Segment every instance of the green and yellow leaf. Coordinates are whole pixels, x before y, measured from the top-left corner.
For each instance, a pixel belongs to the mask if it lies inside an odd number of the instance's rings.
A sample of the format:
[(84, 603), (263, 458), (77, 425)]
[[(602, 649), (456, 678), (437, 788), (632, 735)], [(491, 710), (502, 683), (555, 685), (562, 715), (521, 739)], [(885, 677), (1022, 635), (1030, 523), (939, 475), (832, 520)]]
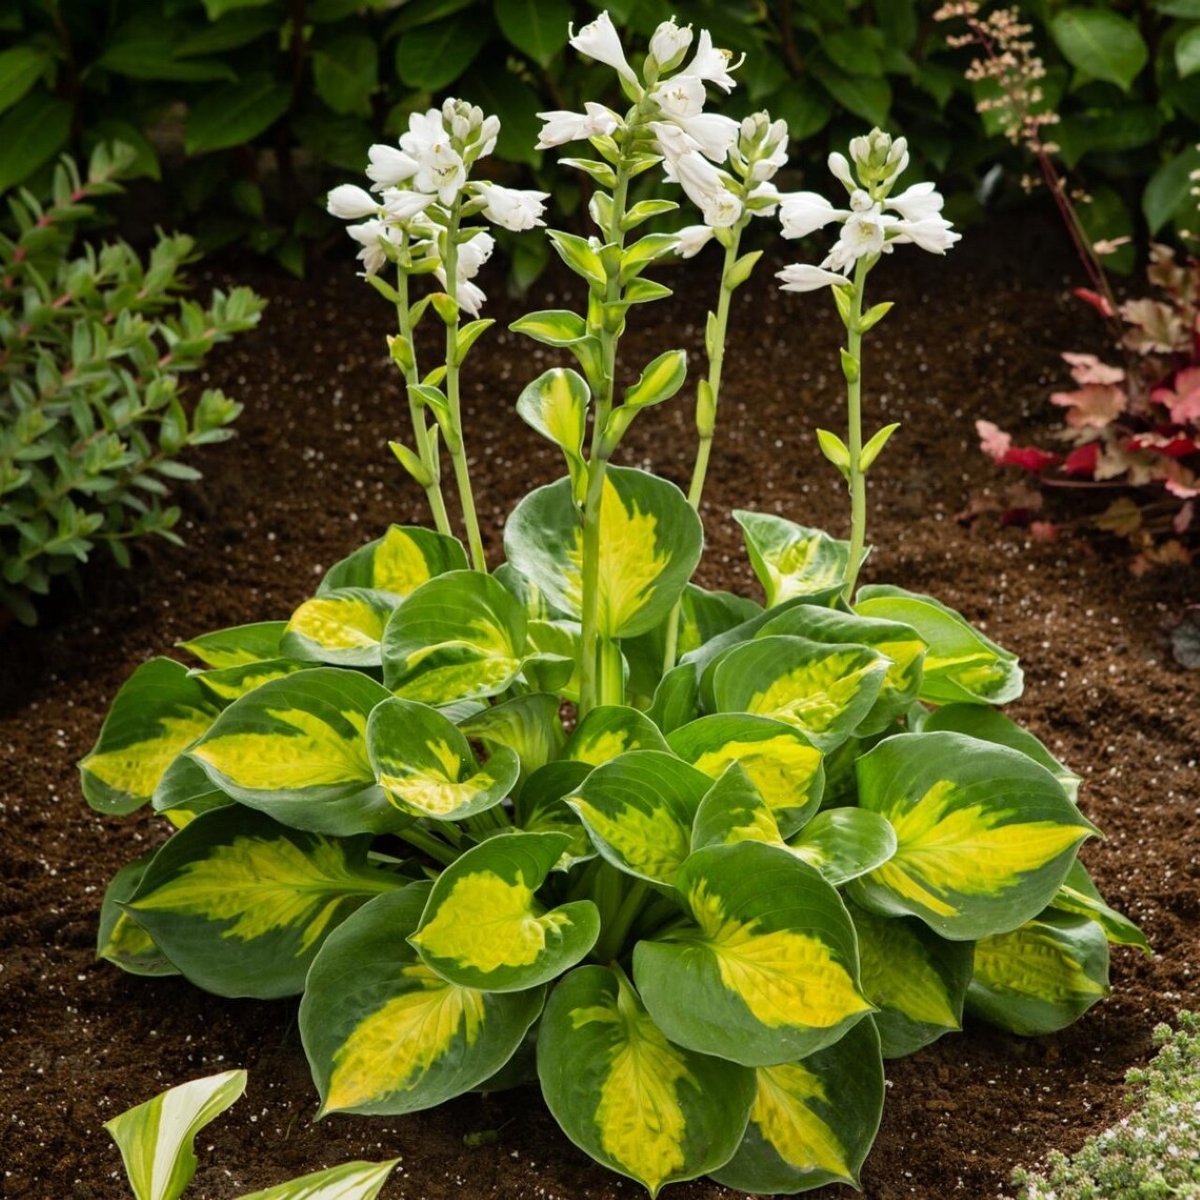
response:
[(885, 1087), (879, 1040), (871, 1018), (855, 1024), (839, 1042), (800, 1061), (756, 1069), (756, 1093), (744, 1141), (729, 1163), (710, 1174), (725, 1186), (757, 1194), (792, 1194), (835, 1182), (859, 1187), (859, 1172), (877, 1131), (882, 1113)]
[(1073, 864), (1063, 884), (1050, 903), (1055, 910), (1086, 916), (1099, 925), (1110, 943), (1140, 948), (1148, 957), (1154, 954), (1143, 932), (1129, 919), (1109, 906), (1096, 888), (1083, 864), (1077, 860)]
[(596, 766), (606, 763), (626, 752), (636, 750), (668, 751), (667, 743), (653, 722), (644, 714), (630, 707), (619, 705), (604, 705), (591, 709), (578, 724), (565, 745), (563, 757)]
[(915, 918), (879, 916), (852, 904), (849, 908), (858, 936), (862, 990), (879, 1010), (874, 1017), (885, 1058), (903, 1057), (934, 1041), (947, 1032), (961, 1029), (963, 1006), (972, 970), (973, 943), (946, 941)]
[(356, 1161), (319, 1171), (240, 1197), (239, 1200), (375, 1200), (391, 1172), (401, 1160), (397, 1158), (383, 1163)]
[(467, 569), (467, 555), (458, 539), (423, 528), (392, 525), (382, 537), (367, 544), (329, 569), (319, 586), (318, 595), (346, 588), (363, 588), (383, 591), (404, 598), (430, 579), (450, 571)]
[(669, 888), (690, 851), (691, 827), (700, 803), (711, 785), (710, 778), (667, 752), (648, 750), (632, 751), (594, 769), (567, 802), (584, 824), (601, 856), (626, 874)]
[(714, 704), (719, 712), (745, 712), (779, 721), (798, 729), (818, 748), (826, 753), (844, 742), (873, 708), (890, 664), (882, 654), (861, 645), (827, 645), (792, 636), (761, 637), (732, 649), (720, 659), (712, 678)]
[(1071, 1023), (1110, 992), (1108, 977), (1108, 943), (1100, 926), (1088, 917), (1050, 909), (1039, 917), (1010, 932), (981, 939), (975, 946), (974, 972), (967, 994), (967, 1011), (989, 1023), (1018, 1034), (1032, 1036), (1055, 1032)]
[(368, 900), (403, 884), (395, 874), (367, 865), (368, 837), (333, 839), (286, 828), (259, 813), (234, 805), (200, 815), (166, 842), (150, 864), (126, 909), (188, 980), (219, 995), (270, 998), (301, 992), (306, 972), (325, 937), (354, 910)]
[(439, 705), (458, 699), (490, 697), (504, 691), (520, 674), (526, 651), (526, 617), (522, 605), (498, 580), (479, 572), (464, 570), (443, 574), (422, 585), (396, 610), (383, 636), (384, 684), (404, 699)]
[(663, 1185), (709, 1173), (732, 1155), (742, 1137), (753, 1096), (753, 1073), (744, 1067), (674, 1046), (654, 1022), (623, 975), (606, 967), (579, 967), (558, 984), (547, 1003), (538, 1038), (538, 1071), (546, 1103), (569, 1138), (602, 1164), (643, 1184), (654, 1197)]
[(482, 742), (491, 749), (506, 747), (517, 755), (520, 765), (520, 779), (524, 779), (551, 761), (559, 758), (566, 740), (560, 715), (560, 701), (556, 695), (538, 692), (519, 696), (488, 707), (460, 723), (459, 727), (464, 736)]
[(694, 852), (676, 875), (676, 890), (696, 925), (674, 931), (659, 941), (641, 941), (634, 950), (634, 974), (644, 1001), (653, 1018), (674, 1042), (750, 1066), (776, 1065), (797, 1059), (834, 1043), (872, 1008), (857, 985), (857, 953), (853, 926), (836, 892), (817, 871), (784, 849), (752, 840), (730, 845), (710, 846)]
[(1066, 877), (1079, 843), (1096, 831), (1068, 799), (1051, 773), (1018, 751), (951, 732), (921, 732), (888, 738), (856, 762), (860, 805), (885, 817), (895, 829), (898, 850), (885, 864), (850, 884), (851, 894), (861, 905), (884, 915), (914, 914), (947, 939), (969, 940), (1014, 929), (1043, 910)]
[(800, 526), (779, 516), (736, 510), (732, 514), (741, 527), (752, 565), (764, 589), (768, 610), (793, 597), (813, 595), (831, 587), (840, 587), (844, 584), (849, 560), (850, 543), (832, 538), (821, 530)]
[(193, 1140), (199, 1131), (238, 1100), (245, 1090), (247, 1075), (246, 1070), (232, 1070), (174, 1087), (106, 1122), (104, 1126), (120, 1149), (135, 1200), (177, 1200), (191, 1181), (197, 1166)]
[(300, 1031), (322, 1102), (322, 1112), (344, 1111), (391, 1115), (427, 1109), (478, 1086), (495, 1075), (516, 1052), (543, 1007), (544, 988), (502, 994), (486, 992), (449, 982), (420, 962), (405, 937), (416, 929), (432, 886), (421, 882), (377, 898), (363, 907), (330, 936), (310, 971), (299, 1017)]
[(940, 705), (955, 702), (1003, 704), (1019, 698), (1023, 689), (1023, 675), (1016, 657), (973, 628), (960, 614), (931, 597), (886, 585), (872, 585), (860, 588), (854, 608), (860, 616), (899, 622), (911, 626), (928, 645), (924, 661), (924, 672), (919, 696), (921, 700)]
[(234, 665), (194, 671), (192, 675), (219, 706), (223, 707), (266, 683), (312, 667), (313, 663), (289, 658), (270, 658)]
[(570, 839), (555, 869), (568, 870), (574, 863), (594, 858), (597, 852), (577, 814), (569, 806), (566, 798), (575, 792), (591, 770), (587, 764), (572, 760), (561, 760), (547, 764), (532, 774), (514, 803), (514, 820), (518, 828), (530, 832), (553, 832), (565, 834)]
[(286, 627), (286, 621), (269, 621), (238, 626), (221, 630), (179, 643), (179, 647), (210, 667), (217, 668), (236, 667), (280, 656), (280, 640)]
[(303, 661), (355, 667), (381, 666), (382, 660), (381, 642), (388, 621), (397, 606), (396, 596), (391, 592), (365, 588), (343, 588), (328, 590), (302, 603), (294, 612), (281, 639), (281, 649), (287, 656)]
[(374, 706), (391, 697), (387, 690), (364, 674), (331, 667), (317, 667), (266, 683), (233, 703), (189, 753), (203, 768), (214, 785), (247, 806), (256, 808), (296, 828), (336, 835), (388, 831), (402, 819), (377, 784), (366, 744), (367, 719)]
[(424, 964), (444, 978), (461, 986), (495, 992), (523, 991), (551, 980), (582, 959), (594, 945), (600, 930), (599, 912), (590, 900), (578, 900), (547, 910), (535, 894), (570, 842), (566, 834), (515, 831), (491, 838), (464, 853), (438, 877), (419, 926), (409, 939)]
[(524, 421), (561, 449), (566, 458), (573, 480), (584, 466), (582, 451), (591, 393), (586, 381), (574, 369), (552, 368), (527, 385), (517, 400), (517, 411)]
[(480, 764), (462, 731), (435, 709), (415, 702), (391, 698), (380, 703), (371, 713), (366, 730), (367, 749), (375, 777), (393, 803), (406, 815), (441, 820), (462, 820), (497, 805), (507, 796), (519, 777), (520, 763), (514, 750), (498, 745), (484, 766)]
[(104, 722), (96, 746), (79, 764), (82, 790), (90, 806), (102, 812), (121, 814), (130, 812), (148, 802), (169, 765), (212, 726), (220, 711), (184, 666), (166, 658), (155, 658), (139, 667), (120, 690)]
[(796, 726), (765, 717), (741, 713), (722, 713), (699, 718), (673, 731), (667, 738), (671, 750), (715, 781), (733, 762), (739, 763), (773, 814), (782, 831), (788, 835), (804, 825), (820, 804), (824, 785), (823, 754)]
[(97, 957), (104, 959), (132, 974), (150, 976), (166, 976), (179, 974), (150, 936), (122, 907), (135, 893), (154, 854), (150, 852), (119, 870), (107, 887), (102, 904), (97, 935)]
[[(698, 563), (702, 544), (702, 527), (686, 498), (673, 484), (636, 469), (610, 467), (605, 474), (600, 513), (599, 629), (608, 638), (630, 638), (654, 628), (670, 611)], [(579, 620), (582, 610), (582, 534), (569, 478), (531, 492), (516, 508), (505, 527), (505, 554), (521, 573), (533, 580), (554, 607)]]

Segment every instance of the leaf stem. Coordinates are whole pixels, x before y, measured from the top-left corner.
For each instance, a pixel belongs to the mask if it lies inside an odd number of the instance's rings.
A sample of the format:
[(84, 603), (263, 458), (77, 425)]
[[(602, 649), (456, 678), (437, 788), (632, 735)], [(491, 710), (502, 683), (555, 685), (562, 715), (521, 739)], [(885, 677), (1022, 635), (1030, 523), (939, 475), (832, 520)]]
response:
[(459, 856), (459, 852), (428, 831), (415, 824), (397, 831), (397, 836), (443, 866), (448, 866), (454, 863)]
[(848, 341), (847, 350), (856, 367), (854, 378), (847, 381), (848, 449), (849, 453), (848, 484), (851, 500), (851, 539), (844, 595), (847, 602), (851, 601), (864, 555), (867, 516), (866, 479), (861, 463), (863, 441), (862, 436), (861, 371), (861, 321), (866, 277), (870, 267), (866, 256), (857, 260), (854, 279), (850, 314), (847, 323)]

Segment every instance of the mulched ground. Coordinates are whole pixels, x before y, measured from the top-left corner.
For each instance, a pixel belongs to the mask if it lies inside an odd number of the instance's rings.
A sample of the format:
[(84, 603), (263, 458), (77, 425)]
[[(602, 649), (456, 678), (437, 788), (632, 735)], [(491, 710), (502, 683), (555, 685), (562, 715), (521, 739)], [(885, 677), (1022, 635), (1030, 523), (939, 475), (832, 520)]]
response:
[[(105, 1200), (128, 1195), (103, 1121), (172, 1084), (236, 1065), (250, 1068), (248, 1096), (199, 1138), (201, 1165), (190, 1195), (219, 1200), (351, 1158), (404, 1158), (383, 1197), (429, 1200), (445, 1196), (616, 1200), (641, 1189), (602, 1170), (566, 1141), (534, 1093), (462, 1098), (436, 1111), (399, 1119), (315, 1118), (316, 1101), (297, 1035), (294, 1004), (217, 1000), (180, 981), (131, 978), (92, 957), (99, 899), (112, 872), (166, 835), (156, 818), (106, 819), (86, 809), (73, 765), (90, 747), (117, 688), (139, 663), (198, 633), (234, 623), (286, 617), (330, 564), (393, 522), (425, 522), (421, 497), (386, 450), (386, 439), (406, 435), (405, 407), (382, 341), (392, 319), (386, 303), (354, 276), (347, 260), (301, 284), (253, 269), (198, 275), (202, 287), (250, 281), (272, 301), (260, 329), (212, 356), (207, 376), (246, 403), (238, 440), (200, 456), (206, 479), (184, 494), (186, 550), (154, 545), (131, 574), (101, 566), (87, 575), (88, 609), (61, 602), (37, 631), (10, 630), (0, 645), (0, 916), (0, 1192), (7, 1196)], [(1200, 590), (1196, 568), (1132, 577), (1119, 547), (1080, 542), (1043, 543), (985, 518), (968, 527), (955, 520), (972, 496), (999, 483), (972, 432), (977, 415), (1022, 434), (1053, 419), (1044, 396), (1068, 380), (1058, 352), (1103, 349), (1091, 314), (1068, 294), (1075, 274), (1058, 228), (1027, 217), (969, 233), (944, 262), (906, 246), (872, 276), (872, 300), (894, 298), (899, 306), (867, 339), (866, 393), (871, 425), (904, 422), (871, 478), (873, 554), (863, 576), (936, 594), (1023, 658), (1027, 694), (1009, 709), (1084, 777), (1080, 806), (1108, 835), (1082, 852), (1105, 896), (1143, 926), (1159, 954), (1114, 951), (1113, 995), (1063, 1034), (1026, 1041), (976, 1025), (888, 1068), (889, 1102), (862, 1184), (869, 1200), (982, 1200), (1006, 1193), (1011, 1166), (1036, 1162), (1050, 1147), (1069, 1151), (1121, 1114), (1123, 1073), (1150, 1057), (1152, 1026), (1200, 1003), (1200, 680), (1171, 660), (1166, 634)], [(828, 297), (777, 294), (766, 262), (736, 300), (721, 424), (704, 510), (709, 543), (699, 582), (756, 593), (729, 509), (758, 508), (846, 535), (845, 492), (814, 446), (814, 426), (840, 427), (839, 326)], [(523, 307), (505, 299), (494, 275), (487, 314), (501, 319), (468, 361), (467, 429), (490, 554), (499, 556), (502, 521), (526, 488), (560, 474), (557, 453), (514, 416), (515, 396), (552, 356), (503, 329), (523, 308), (579, 305), (575, 280), (551, 274)], [(631, 365), (678, 344), (699, 355), (713, 263), (670, 271), (676, 299), (640, 310), (650, 322), (627, 345)], [(638, 418), (623, 459), (685, 482), (694, 450), (688, 405), (679, 399)], [(734, 1193), (701, 1180), (669, 1189), (676, 1200), (714, 1200)], [(831, 1200), (853, 1194), (836, 1186), (812, 1194)]]

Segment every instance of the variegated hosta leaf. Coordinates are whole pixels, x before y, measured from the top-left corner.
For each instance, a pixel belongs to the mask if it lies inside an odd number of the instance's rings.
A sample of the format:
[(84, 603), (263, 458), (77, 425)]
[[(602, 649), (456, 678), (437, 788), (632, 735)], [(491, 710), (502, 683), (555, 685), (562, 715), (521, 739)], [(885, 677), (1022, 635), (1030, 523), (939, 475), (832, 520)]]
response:
[(873, 707), (890, 664), (882, 654), (860, 645), (827, 645), (796, 637), (779, 636), (759, 638), (731, 650), (720, 659), (712, 678), (714, 704), (720, 712), (747, 712), (797, 727), (818, 749), (828, 752), (846, 740)]
[(286, 621), (268, 621), (227, 628), (178, 643), (179, 647), (210, 667), (223, 669), (280, 657), (280, 640), (286, 627)]
[(529, 621), (553, 621), (568, 616), (563, 612), (553, 608), (542, 591), (532, 580), (525, 576), (510, 563), (506, 562), (500, 564), (492, 574), (521, 604)]
[(79, 765), (83, 794), (92, 808), (104, 813), (128, 814), (149, 801), (168, 766), (183, 751), (210, 728), (220, 712), (183, 665), (166, 658), (155, 658), (141, 665), (121, 687), (104, 722), (95, 746)]
[(543, 1008), (543, 988), (502, 994), (484, 992), (449, 982), (423, 964), (405, 939), (417, 926), (432, 886), (419, 882), (369, 902), (331, 935), (311, 968), (299, 1014), (301, 1036), (325, 1112), (342, 1111), (389, 1115), (425, 1110), (476, 1087), (499, 1071), (515, 1052)]
[(367, 675), (331, 667), (317, 667), (267, 683), (234, 702), (190, 752), (216, 786), (244, 804), (264, 812), (293, 827), (334, 835), (388, 831), (403, 821), (379, 787), (367, 752), (366, 729), (370, 711), (391, 694)]
[(655, 1197), (662, 1185), (711, 1172), (731, 1157), (742, 1137), (754, 1092), (754, 1073), (744, 1067), (673, 1045), (656, 1025), (625, 978), (607, 967), (591, 966), (573, 970), (552, 992), (540, 1025), (537, 1059), (543, 1095), (552, 1114), (570, 1139), (594, 1159), (639, 1182)]
[(967, 1011), (995, 1026), (1021, 1035), (1034, 1036), (1055, 1032), (1070, 1024), (1110, 991), (1108, 977), (1109, 948), (1102, 928), (1090, 918), (1051, 909), (1014, 931), (981, 939), (975, 946), (974, 972), (967, 994)]
[[(689, 582), (680, 598), (676, 660), (694, 651), (715, 637), (741, 625), (763, 611), (755, 601), (724, 591), (709, 591)], [(669, 618), (648, 632), (623, 642), (622, 650), (630, 666), (627, 694), (643, 707), (653, 696), (662, 678)]]
[(104, 1126), (119, 1147), (136, 1200), (178, 1200), (193, 1177), (197, 1166), (193, 1145), (196, 1134), (239, 1099), (245, 1090), (247, 1075), (246, 1070), (233, 1070), (174, 1087), (106, 1122)]
[(897, 853), (883, 866), (848, 885), (856, 902), (884, 915), (913, 914), (951, 940), (969, 940), (1014, 929), (1037, 914), (1051, 901), (1068, 872), (1080, 841), (1097, 831), (1068, 799), (1051, 773), (1017, 751), (952, 732), (923, 732), (889, 737), (857, 761), (860, 806), (883, 815), (897, 832)]
[(785, 836), (800, 828), (815, 812), (821, 800), (824, 785), (823, 756), (804, 733), (788, 723), (744, 713), (723, 713), (699, 718), (673, 731), (667, 739), (672, 751), (714, 780), (718, 778), (733, 761), (740, 764), (772, 813)]
[(778, 516), (735, 509), (732, 515), (741, 527), (751, 563), (764, 589), (767, 609), (796, 596), (807, 596), (844, 585), (849, 559), (850, 543), (832, 538), (821, 530), (804, 527)]
[(97, 935), (97, 957), (105, 959), (131, 974), (150, 976), (178, 975), (179, 971), (167, 958), (146, 932), (122, 907), (134, 895), (155, 852), (149, 852), (116, 872), (106, 889), (102, 904)]
[(871, 1018), (854, 1025), (838, 1042), (799, 1061), (756, 1069), (756, 1093), (744, 1140), (730, 1163), (711, 1173), (712, 1178), (728, 1187), (760, 1194), (795, 1194), (829, 1183), (844, 1183), (859, 1188), (859, 1172), (877, 1132), (886, 1092), (879, 1040)]
[(904, 623), (914, 628), (927, 644), (920, 698), (935, 705), (959, 701), (1000, 705), (1017, 699), (1023, 691), (1023, 675), (1016, 656), (1000, 647), (971, 626), (960, 614), (928, 596), (885, 585), (870, 585), (860, 589), (853, 609), (862, 616)]
[(332, 839), (291, 829), (239, 805), (204, 813), (174, 835), (156, 854), (126, 909), (189, 981), (220, 996), (272, 998), (301, 992), (306, 973), (324, 938), (348, 915), (371, 898), (401, 886), (403, 881), (392, 873), (368, 865), (366, 856), (370, 841), (368, 837)]
[(1142, 931), (1129, 919), (1106, 904), (1083, 864), (1075, 860), (1063, 884), (1051, 902), (1054, 910), (1088, 916), (1099, 925), (1110, 943), (1141, 948), (1147, 956), (1153, 956), (1153, 951)]
[(854, 928), (835, 890), (812, 868), (783, 849), (750, 840), (735, 844), (707, 847), (694, 852), (678, 872), (675, 887), (696, 926), (676, 930), (659, 941), (641, 941), (634, 950), (634, 975), (643, 1000), (657, 1024), (678, 1044), (750, 1066), (786, 1064), (832, 1044), (873, 1008), (859, 990)]
[(268, 658), (240, 664), (195, 671), (191, 674), (222, 708), (266, 683), (312, 667), (313, 663), (289, 658)]
[(774, 814), (740, 763), (734, 761), (729, 764), (704, 797), (697, 811), (692, 827), (691, 848), (697, 850), (710, 845), (731, 845), (745, 841), (755, 841), (782, 848), (786, 847)]
[(185, 754), (175, 759), (164, 773), (152, 796), (152, 805), (156, 811), (161, 812), (179, 827), (201, 812), (235, 803), (233, 798), (214, 785), (198, 762)]
[(525, 679), (529, 686), (577, 703), (579, 698), (581, 683), (579, 671), (581, 628), (577, 621), (567, 619), (547, 620), (536, 619), (529, 621), (527, 628), (527, 651), (530, 655), (523, 667)]
[(388, 621), (399, 603), (394, 593), (375, 589), (346, 587), (327, 590), (304, 602), (293, 613), (281, 641), (281, 649), (287, 655), (298, 660), (354, 667), (376, 667), (382, 664), (381, 640)]
[(601, 765), (628, 751), (645, 750), (668, 751), (667, 743), (658, 729), (646, 715), (632, 708), (619, 705), (605, 705), (591, 709), (577, 726), (568, 740), (562, 756), (594, 766)]
[[(680, 490), (671, 483), (636, 469), (611, 467), (606, 471), (601, 507), (599, 582), (599, 631), (608, 638), (630, 638), (656, 627), (671, 610), (699, 561), (703, 538), (701, 522)], [(506, 556), (521, 573), (532, 579), (554, 607), (579, 620), (582, 612), (582, 532), (569, 478), (530, 492), (511, 514), (505, 529)]]
[(803, 637), (826, 644), (858, 644), (868, 646), (888, 658), (889, 664), (879, 696), (870, 712), (859, 725), (858, 733), (864, 735), (881, 731), (894, 724), (895, 720), (908, 709), (919, 693), (923, 674), (923, 659), (927, 645), (913, 628), (898, 622), (877, 620), (812, 605), (794, 605), (763, 625), (757, 636), (762, 637), (781, 634)]
[(699, 712), (699, 674), (693, 663), (681, 663), (664, 675), (654, 693), (653, 700), (647, 714), (665, 735), (696, 719)]
[(633, 751), (592, 770), (568, 802), (583, 822), (600, 854), (622, 872), (668, 888), (689, 853), (692, 823), (700, 803), (711, 784), (709, 777), (669, 753), (657, 751)]
[(451, 982), (492, 992), (524, 991), (553, 979), (581, 960), (591, 949), (600, 933), (599, 911), (590, 900), (574, 901), (547, 911), (534, 895), (571, 841), (566, 834), (516, 831), (491, 838), (467, 851), (438, 877), (417, 931), (409, 937), (423, 963)]
[(921, 730), (930, 732), (941, 731), (956, 732), (1019, 750), (1051, 772), (1073, 802), (1077, 800), (1080, 778), (1051, 754), (1039, 739), (995, 709), (983, 705), (966, 703), (952, 703), (936, 709), (924, 719)]
[(358, 1161), (319, 1171), (240, 1197), (239, 1200), (375, 1200), (391, 1172), (401, 1160), (397, 1158), (383, 1163), (374, 1163)]
[(418, 588), (397, 610), (384, 633), (384, 683), (404, 698), (437, 705), (461, 698), (489, 697), (505, 690), (520, 674), (526, 646), (526, 616), (518, 600), (492, 576), (464, 569), (436, 577)]
[(507, 747), (518, 755), (522, 780), (549, 762), (558, 758), (565, 743), (565, 737), (560, 716), (560, 701), (556, 695), (545, 693), (533, 693), (516, 697), (484, 709), (460, 723), (459, 728), (466, 737), (484, 742), (490, 748)]
[(514, 803), (516, 826), (528, 832), (554, 832), (566, 834), (570, 840), (557, 865), (559, 869), (566, 869), (576, 862), (594, 858), (597, 852), (585, 828), (576, 814), (566, 802), (591, 771), (590, 765), (572, 760), (561, 760), (547, 764), (532, 774)]
[(839, 807), (822, 810), (794, 837), (789, 840), (788, 848), (799, 857), (818, 869), (827, 882), (835, 887), (866, 874), (887, 862), (897, 850), (896, 832), (885, 818), (870, 810), (854, 807)]
[(891, 1058), (903, 1057), (961, 1027), (963, 1005), (972, 971), (973, 943), (947, 941), (913, 917), (882, 917), (852, 904), (848, 907), (858, 935), (862, 991), (880, 1009), (873, 1018), (880, 1035), (884, 1057)]
[(431, 578), (451, 571), (467, 569), (467, 555), (458, 539), (423, 528), (392, 525), (383, 536), (361, 547), (328, 570), (318, 589), (318, 594), (345, 588), (365, 588), (385, 591), (400, 597), (406, 597)]
[(369, 717), (366, 733), (367, 749), (376, 780), (400, 811), (410, 816), (446, 820), (462, 820), (501, 803), (516, 782), (520, 767), (516, 753), (505, 746), (497, 746), (485, 765), (481, 765), (461, 730), (431, 706), (393, 697), (378, 704)]
[(582, 452), (591, 393), (587, 383), (579, 373), (570, 368), (551, 368), (525, 387), (517, 401), (517, 411), (524, 421), (563, 451), (572, 479), (577, 481), (586, 466)]

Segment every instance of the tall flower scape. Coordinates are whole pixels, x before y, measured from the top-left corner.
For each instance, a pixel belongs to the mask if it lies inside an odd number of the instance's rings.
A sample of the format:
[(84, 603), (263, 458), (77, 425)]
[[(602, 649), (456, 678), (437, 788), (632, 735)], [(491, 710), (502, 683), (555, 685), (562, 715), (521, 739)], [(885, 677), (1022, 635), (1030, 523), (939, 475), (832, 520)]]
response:
[[(895, 426), (864, 436), (862, 338), (891, 305), (865, 306), (866, 277), (882, 256), (907, 243), (940, 255), (956, 241), (932, 183), (900, 184), (909, 160), (904, 140), (875, 130), (829, 160), (844, 207), (813, 193), (779, 194), (772, 180), (786, 159), (787, 128), (762, 112), (739, 123), (704, 108), (739, 66), (703, 32), (664, 21), (635, 70), (605, 13), (570, 38), (576, 50), (615, 69), (630, 107), (542, 113), (541, 149), (582, 142), (590, 156), (561, 160), (591, 178), (594, 237), (549, 231), (554, 249), (587, 286), (585, 311), (534, 311), (512, 327), (563, 356), (515, 397), (516, 413), (563, 453), (564, 477), (527, 494), (507, 520), (504, 563), (489, 572), (475, 518), (458, 387), (472, 344), (487, 331), (476, 274), (494, 244), (484, 222), (520, 232), (541, 225), (543, 194), (500, 187), (477, 177), (499, 125), (463, 100), (414, 116), (398, 145), (371, 149), (368, 186), (335, 188), (329, 209), (349, 221), (366, 277), (397, 309), (390, 351), (404, 379), (414, 434), (392, 449), (429, 498), (436, 529), (396, 526), (337, 565), (290, 617), (198, 636), (184, 646), (201, 668), (155, 659), (124, 686), (81, 773), (89, 802), (112, 813), (152, 803), (179, 831), (115, 878), (106, 898), (100, 953), (131, 972), (180, 974), (221, 996), (301, 996), (299, 1025), (324, 1112), (405, 1114), (470, 1091), (537, 1082), (562, 1130), (587, 1154), (649, 1189), (704, 1174), (749, 1192), (798, 1192), (832, 1181), (855, 1183), (880, 1121), (884, 1057), (906, 1054), (959, 1027), (965, 1009), (1006, 1029), (1035, 1034), (1063, 1027), (1107, 992), (1108, 941), (1144, 945), (1139, 932), (1102, 901), (1075, 853), (1094, 828), (1075, 806), (1077, 778), (997, 708), (1023, 687), (1017, 660), (934, 599), (887, 585), (856, 585), (866, 550), (865, 475)], [(737, 511), (766, 605), (690, 583), (704, 541), (698, 511), (717, 422), (730, 299), (760, 258), (739, 243), (751, 220), (779, 218), (787, 238), (839, 226), (824, 261), (781, 271), (787, 290), (830, 289), (846, 327), (847, 431), (818, 435), (852, 497), (848, 542), (776, 516)], [(615, 460), (631, 422), (685, 388), (685, 352), (667, 348), (618, 389), (621, 337), (640, 306), (671, 295), (649, 272), (666, 255), (694, 256), (713, 241), (724, 255), (694, 396), (698, 451), (689, 491)], [(677, 202), (630, 199), (631, 179), (659, 169), (700, 216), (674, 233), (637, 231)], [(461, 501), (467, 546), (453, 534), (442, 494), (443, 445)], [(445, 332), (440, 362), (418, 362), (421, 322)]]

